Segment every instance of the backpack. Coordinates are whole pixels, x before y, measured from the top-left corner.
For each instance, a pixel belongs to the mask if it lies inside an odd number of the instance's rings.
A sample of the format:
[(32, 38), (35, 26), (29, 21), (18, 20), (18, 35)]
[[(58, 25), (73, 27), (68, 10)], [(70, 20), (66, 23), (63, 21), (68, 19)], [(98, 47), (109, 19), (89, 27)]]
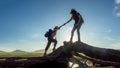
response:
[(52, 29), (50, 29), (43, 35), (46, 37), (50, 37), (52, 33)]
[(83, 17), (81, 16), (80, 13), (77, 13), (77, 15), (80, 15), (81, 18), (81, 22), (84, 23)]

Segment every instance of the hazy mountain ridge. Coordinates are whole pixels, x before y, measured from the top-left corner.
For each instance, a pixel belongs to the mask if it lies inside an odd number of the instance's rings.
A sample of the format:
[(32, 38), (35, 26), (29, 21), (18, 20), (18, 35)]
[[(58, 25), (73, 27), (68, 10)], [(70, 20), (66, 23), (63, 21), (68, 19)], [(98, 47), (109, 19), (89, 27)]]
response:
[(15, 50), (13, 51), (9, 53), (28, 53), (26, 51), (20, 50)]
[[(0, 50), (0, 53), (44, 53), (44, 49), (40, 49), (38, 50), (37, 50), (30, 52), (22, 50), (14, 50), (10, 52), (8, 52)], [(52, 52), (52, 49), (49, 49), (48, 52)], [(119, 50), (120, 52), (120, 49), (116, 49)]]
[(5, 51), (1, 51), (0, 49), (0, 53), (7, 53)]
[[(10, 52), (8, 52), (0, 50), (0, 53), (44, 53), (44, 49), (41, 49), (30, 52), (22, 50), (21, 50), (17, 49), (19, 50), (14, 50)], [(48, 52), (51, 52), (52, 50), (53, 49), (49, 49)]]
[[(41, 50), (36, 50), (32, 52), (39, 53), (44, 53), (45, 49), (39, 49)], [(48, 52), (51, 52), (52, 50), (53, 49), (48, 49)]]

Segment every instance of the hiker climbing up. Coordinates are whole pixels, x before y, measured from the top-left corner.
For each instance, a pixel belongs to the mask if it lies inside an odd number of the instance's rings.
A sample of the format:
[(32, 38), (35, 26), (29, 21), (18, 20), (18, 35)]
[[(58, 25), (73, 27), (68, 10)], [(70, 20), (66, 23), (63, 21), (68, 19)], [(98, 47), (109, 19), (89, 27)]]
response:
[(51, 29), (49, 29), (49, 31), (45, 33), (45, 37), (47, 37), (48, 41), (47, 45), (45, 49), (44, 56), (46, 56), (47, 51), (49, 48), (51, 43), (53, 42), (54, 44), (53, 51), (54, 51), (57, 44), (57, 40), (53, 38), (56, 36), (57, 30), (61, 29), (59, 28), (61, 27), (55, 26), (53, 30)]
[(80, 34), (79, 29), (80, 31), (81, 25), (82, 25), (84, 21), (81, 15), (80, 16), (80, 12), (79, 14), (75, 9), (71, 9), (70, 15), (71, 14), (72, 14), (71, 18), (65, 23), (63, 24), (65, 25), (71, 21), (73, 19), (75, 22), (73, 28), (71, 32), (71, 35), (70, 42), (72, 42), (73, 36), (76, 29), (77, 31), (78, 39), (79, 43), (81, 41), (80, 38)]

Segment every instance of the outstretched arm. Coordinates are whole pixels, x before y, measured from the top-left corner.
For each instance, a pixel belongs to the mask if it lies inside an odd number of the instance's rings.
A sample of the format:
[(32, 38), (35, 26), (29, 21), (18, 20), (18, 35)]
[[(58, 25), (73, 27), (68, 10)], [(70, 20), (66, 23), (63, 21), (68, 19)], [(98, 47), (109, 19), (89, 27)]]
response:
[(68, 21), (59, 27), (60, 28), (70, 22), (73, 18), (71, 17)]
[(65, 25), (70, 22), (73, 18), (72, 16), (67, 22), (62, 25)]

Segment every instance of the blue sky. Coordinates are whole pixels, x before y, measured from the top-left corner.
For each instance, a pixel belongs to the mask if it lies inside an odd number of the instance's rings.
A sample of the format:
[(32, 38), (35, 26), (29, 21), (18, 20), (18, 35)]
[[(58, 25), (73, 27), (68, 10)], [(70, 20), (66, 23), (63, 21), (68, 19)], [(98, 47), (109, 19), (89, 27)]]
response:
[[(0, 0), (0, 50), (6, 51), (10, 51), (14, 50), (19, 49), (27, 51), (32, 51), (40, 49), (44, 49), (46, 46), (47, 39), (44, 36), (44, 34), (48, 29), (53, 28), (57, 25), (59, 26), (66, 22), (71, 16), (70, 14), (70, 10), (71, 8), (75, 8), (83, 17), (85, 22), (84, 23), (81, 28), (80, 33), (81, 31), (81, 40), (86, 43), (97, 47), (111, 48), (116, 49), (120, 49), (120, 26), (119, 28), (120, 22), (120, 0), (74, 0)], [(71, 22), (62, 28), (58, 31), (57, 36), (58, 43), (57, 47), (61, 46), (63, 41), (68, 41), (70, 37), (72, 26), (73, 28), (74, 21), (71, 21)], [(76, 33), (73, 40), (76, 41), (77, 39)]]

